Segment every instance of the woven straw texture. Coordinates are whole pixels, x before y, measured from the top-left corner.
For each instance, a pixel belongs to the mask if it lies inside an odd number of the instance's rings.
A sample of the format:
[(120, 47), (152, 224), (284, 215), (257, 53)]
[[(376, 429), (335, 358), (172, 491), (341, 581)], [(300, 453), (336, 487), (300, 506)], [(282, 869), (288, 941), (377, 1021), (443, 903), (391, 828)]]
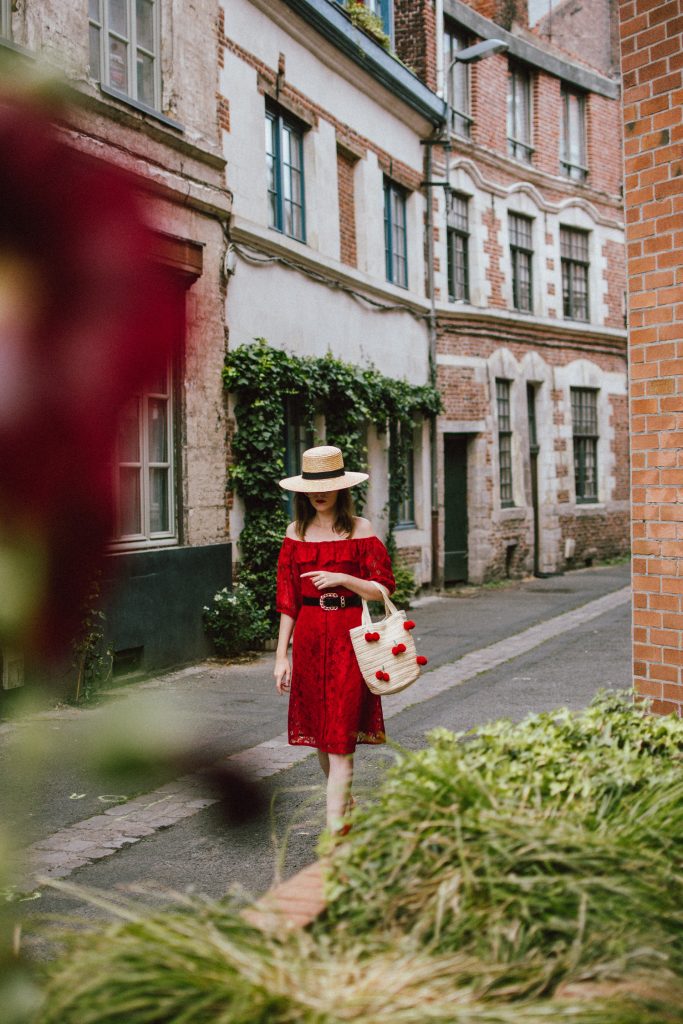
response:
[[(290, 477), (280, 481), (280, 486), (287, 490), (312, 493), (317, 492), (322, 493), (354, 486), (368, 479), (368, 473), (345, 471), (342, 475), (326, 479), (305, 479), (300, 475)], [(304, 451), (302, 458), (302, 472), (311, 473), (321, 473), (344, 470), (344, 464), (341, 450), (333, 446), (318, 446)]]
[[(363, 678), (371, 691), (381, 696), (385, 696), (402, 691), (414, 682), (420, 674), (420, 667), (416, 662), (416, 648), (411, 632), (405, 629), (406, 614), (391, 602), (385, 589), (376, 583), (382, 594), (385, 605), (385, 619), (372, 623), (367, 603), (363, 600), (363, 619), (361, 625), (349, 630), (351, 640)], [(395, 656), (392, 652), (392, 647), (404, 643), (406, 651)], [(379, 680), (375, 675), (378, 670), (390, 675), (388, 681)], [(379, 633), (379, 640), (367, 641), (366, 633)]]

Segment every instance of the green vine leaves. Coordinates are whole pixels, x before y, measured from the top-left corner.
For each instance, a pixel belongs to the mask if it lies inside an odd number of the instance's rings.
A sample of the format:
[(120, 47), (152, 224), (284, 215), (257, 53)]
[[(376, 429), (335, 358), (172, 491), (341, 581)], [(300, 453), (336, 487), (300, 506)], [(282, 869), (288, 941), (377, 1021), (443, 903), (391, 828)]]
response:
[[(347, 465), (360, 469), (367, 466), (366, 436), (369, 423), (381, 434), (390, 431), (389, 466), (389, 532), (391, 540), (397, 512), (406, 490), (405, 458), (416, 426), (423, 417), (434, 416), (442, 409), (440, 395), (432, 385), (417, 386), (382, 375), (375, 367), (362, 368), (331, 357), (300, 357), (275, 348), (261, 338), (254, 343), (239, 346), (228, 354), (223, 372), (224, 387), (233, 397), (237, 430), (232, 443), (233, 464), (230, 468), (230, 483), (245, 505), (245, 526), (240, 537), (242, 581), (256, 591), (262, 606), (272, 610), (277, 553), (288, 520), (278, 480), (285, 475), (285, 438), (288, 418), (312, 433), (316, 416), (325, 416), (327, 443), (340, 447)], [(364, 490), (359, 488), (355, 495), (359, 508), (364, 504)]]

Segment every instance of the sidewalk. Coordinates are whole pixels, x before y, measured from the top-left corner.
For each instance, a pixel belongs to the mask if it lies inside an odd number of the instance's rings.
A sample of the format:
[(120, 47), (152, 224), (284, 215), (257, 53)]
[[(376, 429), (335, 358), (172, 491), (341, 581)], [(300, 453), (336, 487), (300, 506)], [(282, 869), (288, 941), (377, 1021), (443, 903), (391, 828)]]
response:
[[(257, 777), (270, 778), (312, 755), (310, 748), (290, 748), (286, 741), (286, 701), (275, 694), (272, 679), (272, 656), (262, 656), (252, 663), (235, 665), (204, 664), (113, 692), (102, 707), (87, 709), (62, 708), (42, 714), (33, 724), (43, 741), (43, 776), (38, 792), (33, 794), (24, 823), (15, 822), (32, 845), (33, 872), (62, 878), (89, 864), (112, 857), (117, 851), (203, 812), (213, 802), (194, 775), (162, 780), (141, 773), (134, 781), (134, 793), (110, 794), (99, 792), (82, 761), (91, 725), (114, 713), (133, 723), (148, 704), (164, 712), (172, 709), (188, 724), (193, 749), (237, 763)], [(428, 598), (415, 604), (419, 650), (429, 653), (430, 665), (419, 684), (384, 704), (388, 721), (410, 706), (420, 705), (423, 719), (436, 698), (486, 672), (623, 605), (627, 601), (628, 565), (575, 572), (545, 580), (532, 580), (499, 589), (482, 588), (450, 598)], [(0, 767), (8, 778), (17, 740), (28, 725), (0, 725)], [(55, 771), (55, 736), (64, 753)], [(121, 804), (106, 803), (119, 796)], [(438, 716), (429, 726), (442, 723)]]

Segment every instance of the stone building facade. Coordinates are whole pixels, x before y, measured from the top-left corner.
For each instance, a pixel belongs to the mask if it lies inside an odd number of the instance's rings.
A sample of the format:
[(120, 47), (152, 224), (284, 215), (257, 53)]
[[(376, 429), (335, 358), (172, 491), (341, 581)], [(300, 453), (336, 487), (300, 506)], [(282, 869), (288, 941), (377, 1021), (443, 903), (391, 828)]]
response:
[(633, 578), (633, 650), (634, 684), (639, 694), (650, 699), (655, 712), (683, 715), (683, 506), (680, 499), (683, 480), (683, 185), (681, 150), (683, 135), (683, 5), (680, 0), (656, 6), (643, 0), (620, 0), (620, 24), (624, 98), (626, 234), (628, 248), (631, 403)]
[[(427, 270), (424, 251), (426, 196), (422, 189), (424, 149), (420, 141), (431, 136), (441, 121), (443, 104), (431, 90), (367, 34), (355, 26), (340, 5), (321, 0), (242, 0), (222, 5), (218, 31), (221, 94), (231, 109), (229, 128), (223, 126), (223, 150), (227, 163), (227, 181), (234, 195), (231, 235), (232, 274), (228, 286), (228, 323), (230, 348), (264, 337), (269, 344), (300, 356), (332, 356), (419, 385), (429, 382)], [(419, 583), (431, 581), (431, 476), (429, 434), (427, 423), (418, 426), (413, 442), (411, 503), (396, 533), (398, 548), (413, 562)], [(367, 440), (370, 482), (365, 510), (382, 536), (387, 525), (387, 436), (369, 428)], [(294, 418), (288, 422), (286, 462), (291, 474), (299, 471), (301, 450), (325, 438), (324, 414), (317, 423), (315, 439)], [(243, 519), (239, 500), (231, 508), (231, 534), (238, 538)]]
[[(398, 543), (421, 583), (484, 579), (526, 572), (553, 572), (628, 550), (628, 451), (626, 421), (626, 360), (619, 84), (528, 29), (524, 3), (446, 0), (374, 0), (366, 4), (382, 21), (394, 52), (387, 53), (332, 0), (245, 0), (222, 8), (219, 26), (220, 93), (231, 114), (222, 131), (228, 182), (235, 195), (232, 234), (237, 268), (228, 290), (230, 345), (259, 336), (300, 354), (333, 354), (421, 384), (434, 374), (446, 406), (430, 438), (426, 425), (415, 445), (413, 521), (397, 532)], [(298, 144), (305, 182), (306, 228), (284, 229), (270, 207), (262, 126), (275, 123)], [(383, 187), (396, 188), (405, 203), (408, 268), (405, 281), (391, 281), (383, 229)], [(452, 64), (452, 54), (479, 40), (501, 39), (508, 49), (469, 68)], [(387, 494), (380, 472), (374, 472), (368, 512), (381, 528)], [(371, 472), (385, 467), (379, 439), (369, 437)], [(230, 517), (234, 536), (241, 529), (238, 505)], [(373, 310), (358, 305), (358, 295), (374, 298)], [(447, 118), (451, 124), (450, 149), (443, 146)], [(515, 90), (515, 124), (510, 123), (511, 90)]]
[[(520, 20), (511, 17), (511, 3), (443, 1), (443, 33), (436, 64), (444, 69), (435, 86), (443, 91), (452, 110), (450, 152), (435, 147), (433, 179), (448, 180), (449, 190), (435, 189), (434, 284), (437, 326), (436, 363), (445, 409), (438, 425), (439, 564), (447, 581), (464, 577), (472, 581), (526, 572), (550, 573), (627, 551), (629, 543), (625, 279), (621, 189), (621, 134), (618, 84), (534, 35), (526, 26), (524, 5), (518, 4)], [(470, 67), (448, 64), (457, 50), (487, 38), (501, 40), (508, 48)]]
[(186, 311), (186, 336), (183, 354), (151, 393), (137, 396), (123, 418), (117, 464), (117, 528), (105, 574), (107, 581), (119, 580), (118, 588), (107, 588), (107, 628), (114, 653), (114, 672), (147, 671), (204, 657), (207, 650), (201, 622), (202, 607), (219, 586), (230, 584), (230, 545), (225, 503), (226, 475), (226, 414), (221, 378), (225, 349), (225, 291), (222, 273), (231, 205), (219, 141), (215, 47), (207, 52), (206, 39), (214, 39), (218, 4), (151, 0), (138, 11), (132, 0), (111, 3), (107, 0), (44, 0), (1, 5), (0, 44), (31, 64), (36, 58), (67, 77), (74, 93), (69, 134), (73, 146), (132, 171), (149, 200), (146, 210), (156, 230), (158, 257), (172, 279)]

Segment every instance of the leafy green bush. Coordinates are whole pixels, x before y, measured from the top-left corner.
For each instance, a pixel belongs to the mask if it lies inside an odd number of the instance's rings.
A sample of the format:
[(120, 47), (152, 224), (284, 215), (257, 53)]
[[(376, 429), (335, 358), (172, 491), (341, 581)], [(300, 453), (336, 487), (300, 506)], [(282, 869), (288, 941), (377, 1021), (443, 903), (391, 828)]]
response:
[[(50, 967), (45, 1001), (34, 1024), (218, 1024), (444, 1024), (606, 1024), (680, 1024), (683, 1020), (683, 987), (671, 974), (634, 971), (616, 978), (618, 967), (609, 963), (552, 998), (511, 1002), (513, 985), (503, 999), (491, 999), (489, 988), (500, 967), (494, 963), (480, 963), (458, 952), (445, 957), (429, 956), (409, 946), (370, 952), (362, 943), (345, 951), (303, 932), (289, 934), (281, 927), (271, 934), (259, 934), (223, 903), (188, 903), (183, 910), (148, 913), (132, 906), (111, 905), (96, 900), (121, 920), (97, 932), (81, 921), (80, 932), (72, 938), (72, 952)], [(76, 887), (59, 886), (72, 893)]]
[(410, 607), (410, 600), (415, 594), (417, 587), (414, 573), (407, 567), (400, 564), (394, 568), (394, 575), (396, 586), (395, 592), (392, 596), (392, 600), (397, 607), (407, 609)]
[(252, 591), (242, 583), (237, 583), (232, 590), (224, 588), (215, 595), (211, 606), (205, 606), (203, 610), (203, 618), (205, 629), (212, 641), (217, 652), (224, 656), (233, 656), (246, 651), (259, 648), (272, 632), (267, 612), (260, 607)]
[(391, 50), (391, 41), (389, 36), (385, 33), (382, 19), (367, 7), (362, 0), (346, 0), (344, 8), (349, 15), (353, 24), (367, 33), (387, 51)]
[(349, 840), (336, 852), (328, 889), (330, 903), (322, 929), (334, 930), (338, 943), (355, 942), (361, 936), (405, 937), (436, 955), (463, 952), (483, 962), (503, 964), (492, 990), (515, 986), (518, 994), (552, 993), (558, 984), (608, 961), (649, 968), (658, 960), (683, 976), (683, 721), (650, 717), (623, 696), (603, 695), (580, 716), (564, 711), (531, 716), (519, 725), (501, 721), (462, 735), (436, 729), (426, 750), (401, 754), (371, 805), (357, 813)]

